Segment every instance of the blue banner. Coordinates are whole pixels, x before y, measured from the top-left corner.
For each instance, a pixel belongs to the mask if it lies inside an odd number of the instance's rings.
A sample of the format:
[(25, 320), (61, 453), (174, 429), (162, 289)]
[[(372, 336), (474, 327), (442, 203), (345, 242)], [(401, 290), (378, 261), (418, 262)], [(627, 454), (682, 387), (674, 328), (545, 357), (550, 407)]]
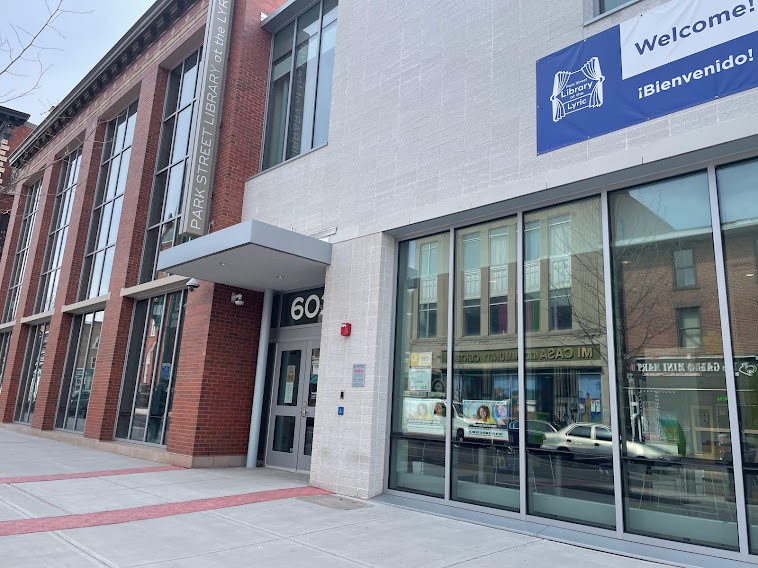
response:
[(537, 150), (540, 154), (631, 126), (718, 98), (758, 86), (758, 15), (754, 0), (675, 0), (638, 18), (623, 23), (537, 61)]

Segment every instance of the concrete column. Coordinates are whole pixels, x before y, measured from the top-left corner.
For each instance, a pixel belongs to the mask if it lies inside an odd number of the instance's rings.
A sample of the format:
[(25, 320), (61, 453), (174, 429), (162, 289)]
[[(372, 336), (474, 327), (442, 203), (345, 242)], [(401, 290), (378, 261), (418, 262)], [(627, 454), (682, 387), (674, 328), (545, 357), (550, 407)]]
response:
[[(324, 316), (322, 330), (318, 394), (310, 481), (312, 485), (359, 498), (370, 498), (383, 492), (386, 467), (387, 424), (390, 389), (396, 244), (391, 237), (378, 233), (334, 245), (332, 265), (328, 269), (325, 283)], [(352, 387), (352, 366), (356, 363), (366, 363), (365, 387)], [(341, 322), (351, 322), (352, 334), (349, 338), (340, 335)], [(338, 406), (344, 406), (344, 415), (338, 415)]]

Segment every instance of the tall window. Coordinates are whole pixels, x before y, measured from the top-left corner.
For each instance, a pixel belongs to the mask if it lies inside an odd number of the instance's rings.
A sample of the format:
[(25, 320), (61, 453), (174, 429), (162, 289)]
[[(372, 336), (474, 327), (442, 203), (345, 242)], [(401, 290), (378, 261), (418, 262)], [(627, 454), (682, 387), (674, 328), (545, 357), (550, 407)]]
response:
[(419, 291), (418, 300), (419, 304), (418, 315), (418, 338), (432, 338), (437, 336), (438, 264), (438, 241), (422, 243), (419, 248)]
[(541, 221), (532, 221), (524, 224), (524, 301), (525, 305), (524, 314), (524, 325), (527, 332), (540, 330), (540, 299), (541, 277), (540, 261), (541, 255)]
[[(446, 351), (447, 317), (437, 318), (437, 308), (443, 314), (447, 314), (448, 298), (448, 264), (450, 241), (449, 232), (422, 239), (400, 243), (396, 318), (395, 367), (392, 405), (390, 487), (433, 496), (443, 496), (445, 491), (445, 444), (446, 414), (447, 368), (449, 357)], [(435, 308), (426, 314), (429, 325), (421, 324), (424, 317), (422, 310), (433, 303)], [(426, 332), (432, 328), (433, 321), (433, 336)]]
[(567, 330), (572, 328), (571, 267), (570, 215), (562, 215), (549, 219), (549, 330)]
[[(526, 408), (527, 476), (530, 481), (527, 487), (527, 509), (532, 514), (611, 529), (616, 525), (611, 464), (612, 457), (610, 396), (605, 310), (601, 200), (597, 196), (525, 214), (524, 221), (527, 231), (537, 223), (547, 226), (547, 253), (541, 258), (548, 271), (543, 290), (547, 284), (549, 299), (549, 330), (566, 329), (565, 333), (529, 333), (525, 335), (526, 363), (526, 390), (524, 399)], [(529, 265), (534, 254), (529, 244), (532, 239), (525, 235), (525, 286), (529, 278)], [(576, 313), (572, 314), (572, 293), (576, 298)], [(527, 322), (530, 307), (526, 302), (524, 308)], [(576, 330), (571, 328), (572, 316), (577, 322)]]
[(700, 311), (699, 307), (690, 307), (688, 308), (681, 308), (677, 309), (677, 319), (678, 327), (679, 347), (695, 349), (702, 347), (702, 337)]
[(517, 339), (515, 333), (507, 334), (509, 273), (516, 273), (508, 266), (508, 260), (516, 258), (515, 239), (508, 240), (509, 231), (515, 234), (516, 218), (511, 217), (456, 231), (456, 244), (454, 333), (452, 357), (445, 357), (444, 362), (452, 366), (452, 406), (450, 410), (452, 435), (456, 441), (451, 452), (451, 498), (458, 501), (514, 510), (519, 509), (518, 438), (513, 432), (512, 422), (517, 419), (518, 398)]
[(462, 272), (463, 303), (462, 312), (463, 318), (462, 335), (467, 336), (481, 335), (481, 240), (479, 231), (462, 236), (463, 274)]
[[(720, 206), (733, 357), (740, 422), (739, 432), (742, 452), (750, 536), (749, 542), (751, 554), (758, 554), (758, 458), (758, 374), (758, 335), (755, 330), (756, 317), (758, 313), (758, 272), (756, 268), (756, 246), (758, 242), (758, 200), (754, 199), (758, 180), (758, 161), (754, 160), (723, 167), (717, 169), (717, 177)], [(724, 444), (722, 450), (731, 450), (732, 446)]]
[(104, 313), (102, 310), (97, 312), (76, 316), (72, 329), (71, 343), (69, 349), (69, 355), (61, 387), (56, 423), (56, 427), (70, 430), (83, 431), (85, 425), (92, 384), (99, 346)]
[(673, 250), (674, 269), (675, 275), (675, 286), (678, 288), (692, 287), (696, 285), (694, 254), (692, 249)]
[(196, 86), (198, 78), (198, 61), (200, 52), (196, 50), (170, 73), (165, 103), (155, 177), (153, 184), (149, 217), (140, 278), (140, 282), (147, 282), (156, 277), (155, 268), (160, 251), (171, 247), (178, 242), (178, 228), (181, 218), (182, 198), (185, 181), (189, 151), (191, 128), (196, 110)]
[(116, 433), (116, 437), (156, 444), (165, 444), (170, 421), (176, 366), (178, 359), (185, 298), (184, 291), (138, 301), (135, 306), (126, 366), (123, 380)]
[(508, 333), (508, 300), (509, 282), (508, 227), (500, 227), (489, 230), (489, 332), (493, 335)]
[(264, 170), (327, 142), (330, 111), (335, 48), (338, 0), (321, 0), (298, 18), (274, 36), (263, 163)]
[(16, 401), (14, 420), (23, 423), (31, 423), (35, 408), (42, 367), (44, 363), (46, 346), (50, 325), (46, 323), (30, 328), (28, 337), (24, 363)]
[(11, 333), (0, 334), (0, 388), (2, 387), (3, 377), (7, 359), (11, 336)]
[[(717, 286), (708, 174), (703, 172), (609, 194), (617, 371), (623, 496), (626, 530), (632, 533), (733, 550), (738, 548), (737, 525), (729, 416), (720, 311)], [(672, 292), (671, 251), (692, 249), (698, 261), (699, 287), (686, 292), (687, 301), (698, 307), (678, 307), (679, 295)], [(754, 200), (754, 186), (749, 186), (738, 206), (747, 212)], [(696, 487), (699, 479), (704, 479), (702, 491)], [(755, 337), (752, 317), (749, 335)]]
[(66, 241), (81, 160), (81, 146), (79, 148), (67, 156), (63, 162), (53, 210), (53, 215), (47, 240), (45, 258), (36, 301), (35, 312), (44, 312), (53, 308), (57, 289)]
[(21, 285), (23, 280), (33, 227), (35, 221), (42, 179), (40, 179), (28, 189), (28, 193), (24, 207), (17, 244), (10, 276), (10, 281), (3, 312), (2, 323), (14, 320), (17, 310)]
[(136, 100), (125, 111), (109, 122), (107, 126), (93, 214), (90, 229), (88, 252), (85, 257), (80, 297), (84, 299), (97, 297), (104, 294), (108, 291), (123, 200), (129, 166), (132, 143), (136, 121), (137, 104)]

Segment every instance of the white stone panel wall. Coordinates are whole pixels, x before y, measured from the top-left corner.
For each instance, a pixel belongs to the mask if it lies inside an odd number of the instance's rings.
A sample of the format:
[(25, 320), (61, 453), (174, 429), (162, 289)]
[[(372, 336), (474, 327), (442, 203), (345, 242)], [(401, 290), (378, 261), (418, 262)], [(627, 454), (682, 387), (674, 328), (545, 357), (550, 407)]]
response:
[[(387, 437), (387, 424), (390, 393), (391, 359), (396, 252), (394, 239), (382, 234), (375, 234), (334, 245), (332, 263), (326, 275), (318, 391), (310, 484), (350, 496), (368, 499), (382, 492), (384, 485)], [(365, 387), (352, 387), (352, 368), (355, 363), (366, 365)], [(352, 323), (352, 334), (349, 338), (340, 335), (341, 322)], [(339, 406), (345, 407), (344, 415), (338, 415)]]
[(259, 175), (247, 182), (244, 215), (310, 235), (337, 225), (337, 242), (529, 193), (707, 147), (725, 140), (758, 134), (758, 88), (731, 96), (539, 156), (536, 152), (535, 72), (536, 60), (668, 1), (642, 0), (592, 22), (592, 0), (346, 0), (340, 3), (329, 145)]

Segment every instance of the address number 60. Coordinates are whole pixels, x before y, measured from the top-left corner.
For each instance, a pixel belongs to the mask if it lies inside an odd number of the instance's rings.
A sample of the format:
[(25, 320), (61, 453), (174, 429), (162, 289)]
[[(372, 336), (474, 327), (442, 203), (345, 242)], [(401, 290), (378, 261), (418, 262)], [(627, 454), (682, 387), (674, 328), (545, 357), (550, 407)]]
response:
[(301, 319), (305, 316), (309, 319), (313, 319), (321, 312), (323, 304), (323, 296), (320, 297), (314, 293), (306, 298), (298, 297), (292, 302), (291, 309), (291, 316), (294, 321), (297, 321)]

